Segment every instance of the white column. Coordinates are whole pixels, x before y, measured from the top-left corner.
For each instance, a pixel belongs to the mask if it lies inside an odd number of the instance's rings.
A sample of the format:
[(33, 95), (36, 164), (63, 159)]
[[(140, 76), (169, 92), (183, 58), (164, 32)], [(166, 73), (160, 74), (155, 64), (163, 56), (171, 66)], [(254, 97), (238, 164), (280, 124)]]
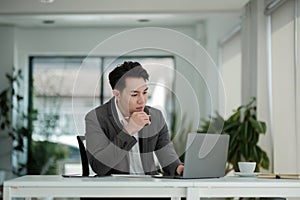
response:
[(258, 20), (257, 17), (258, 11), (257, 7), (259, 2), (260, 1), (252, 0), (247, 3), (245, 7), (245, 14), (243, 18), (241, 27), (242, 41), (242, 103), (244, 104), (249, 102), (252, 97), (256, 97), (257, 93), (256, 89), (257, 87), (257, 64), (258, 34), (258, 29), (257, 24)]

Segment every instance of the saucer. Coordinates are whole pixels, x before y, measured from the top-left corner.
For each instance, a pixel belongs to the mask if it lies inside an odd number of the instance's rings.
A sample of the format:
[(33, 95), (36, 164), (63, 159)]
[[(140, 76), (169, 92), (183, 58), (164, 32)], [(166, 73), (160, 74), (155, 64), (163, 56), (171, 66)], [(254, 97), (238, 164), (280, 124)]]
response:
[(235, 174), (241, 177), (255, 177), (260, 173), (254, 173), (256, 172), (252, 173), (249, 173), (235, 172)]

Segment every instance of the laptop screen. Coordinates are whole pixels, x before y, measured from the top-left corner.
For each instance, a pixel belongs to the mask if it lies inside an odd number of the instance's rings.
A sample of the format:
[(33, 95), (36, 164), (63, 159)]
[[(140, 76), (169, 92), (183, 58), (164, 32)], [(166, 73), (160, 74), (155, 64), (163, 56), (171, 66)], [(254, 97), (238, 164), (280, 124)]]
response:
[(183, 178), (213, 178), (222, 177), (225, 175), (227, 158), (229, 141), (229, 135), (210, 134), (189, 133), (187, 139), (185, 155)]

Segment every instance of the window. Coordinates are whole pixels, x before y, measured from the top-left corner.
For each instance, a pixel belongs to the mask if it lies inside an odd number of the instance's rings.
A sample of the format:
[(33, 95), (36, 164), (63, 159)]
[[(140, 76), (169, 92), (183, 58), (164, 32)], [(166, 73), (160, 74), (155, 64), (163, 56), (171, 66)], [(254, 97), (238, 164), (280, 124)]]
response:
[[(63, 137), (69, 136), (73, 136), (77, 133), (76, 126), (82, 131), (83, 125), (79, 124), (74, 125), (73, 121), (85, 120), (83, 114), (89, 106), (93, 105), (94, 97), (90, 95), (93, 94), (93, 84), (97, 82), (101, 73), (101, 60), (98, 58), (90, 58), (86, 60), (84, 69), (80, 70), (80, 76), (77, 74), (84, 58), (53, 58), (37, 57), (32, 60), (33, 81), (33, 107), (38, 110), (38, 117), (34, 124), (33, 140), (38, 140), (61, 141), (75, 143)], [(77, 105), (76, 109), (73, 109), (72, 101), (75, 101)], [(99, 89), (94, 96), (99, 97)]]
[[(299, 156), (299, 129), (297, 133), (297, 126), (299, 118), (297, 122), (297, 115), (299, 116), (299, 112), (297, 113), (297, 107), (299, 107), (299, 98), (297, 102), (297, 92), (299, 94), (296, 81), (298, 80), (296, 72), (297, 72), (295, 62), (296, 42), (295, 38), (300, 36), (296, 36), (295, 21), (295, 3), (298, 1), (286, 1), (285, 3), (271, 13), (271, 42), (272, 78), (272, 124), (274, 140), (274, 146), (276, 147), (274, 150), (274, 171), (279, 172), (292, 173), (299, 172), (300, 163)], [(286, 162), (282, 162), (283, 159)]]

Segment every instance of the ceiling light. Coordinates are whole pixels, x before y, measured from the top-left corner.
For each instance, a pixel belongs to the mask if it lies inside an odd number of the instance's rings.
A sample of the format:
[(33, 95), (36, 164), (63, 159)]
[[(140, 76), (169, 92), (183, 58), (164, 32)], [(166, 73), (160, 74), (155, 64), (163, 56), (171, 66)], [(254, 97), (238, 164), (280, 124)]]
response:
[(43, 24), (54, 24), (56, 22), (53, 20), (43, 20), (43, 22), (42, 20)]
[(138, 22), (149, 22), (151, 20), (147, 19), (139, 19)]
[(55, 1), (53, 0), (38, 0), (42, 3), (53, 3)]

